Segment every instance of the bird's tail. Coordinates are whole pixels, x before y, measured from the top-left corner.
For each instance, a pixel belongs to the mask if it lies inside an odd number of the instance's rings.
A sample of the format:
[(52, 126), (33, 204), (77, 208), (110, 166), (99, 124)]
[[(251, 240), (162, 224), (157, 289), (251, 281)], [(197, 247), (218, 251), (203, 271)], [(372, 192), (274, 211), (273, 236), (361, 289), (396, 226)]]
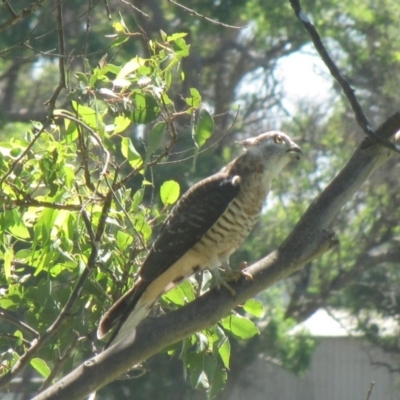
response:
[(136, 327), (147, 314), (152, 306), (152, 302), (148, 304), (141, 300), (142, 295), (146, 288), (146, 285), (139, 281), (133, 288), (126, 293), (105, 313), (100, 322), (97, 332), (98, 339), (102, 339), (115, 325), (114, 331), (105, 347), (106, 348), (115, 343), (124, 337), (133, 334)]

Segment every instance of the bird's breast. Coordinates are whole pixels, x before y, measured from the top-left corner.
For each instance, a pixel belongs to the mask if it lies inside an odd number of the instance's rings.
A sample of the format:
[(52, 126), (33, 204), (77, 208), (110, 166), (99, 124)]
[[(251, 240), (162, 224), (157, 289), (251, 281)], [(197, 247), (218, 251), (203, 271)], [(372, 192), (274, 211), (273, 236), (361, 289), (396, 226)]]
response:
[(216, 254), (231, 253), (237, 249), (249, 234), (257, 221), (270, 186), (262, 178), (262, 174), (253, 174), (253, 176), (242, 179), (241, 185), (241, 189), (238, 194), (230, 204), (225, 211), (208, 232), (200, 239), (195, 248), (203, 252), (207, 249), (211, 254)]

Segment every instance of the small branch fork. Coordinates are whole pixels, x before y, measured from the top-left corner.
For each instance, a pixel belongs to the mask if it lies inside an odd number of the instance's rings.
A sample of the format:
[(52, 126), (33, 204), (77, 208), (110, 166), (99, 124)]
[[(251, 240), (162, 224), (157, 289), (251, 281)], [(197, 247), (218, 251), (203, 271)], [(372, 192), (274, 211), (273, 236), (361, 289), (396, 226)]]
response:
[(318, 32), (315, 27), (303, 11), (299, 0), (289, 0), (292, 7), (297, 17), (309, 34), (316, 49), (332, 75), (340, 85), (354, 112), (358, 124), (364, 132), (364, 133), (375, 141), (397, 152), (400, 152), (400, 145), (398, 145), (385, 138), (379, 136), (372, 127), (365, 115), (355, 95), (354, 90), (342, 75), (338, 68), (330, 56), (322, 42)]

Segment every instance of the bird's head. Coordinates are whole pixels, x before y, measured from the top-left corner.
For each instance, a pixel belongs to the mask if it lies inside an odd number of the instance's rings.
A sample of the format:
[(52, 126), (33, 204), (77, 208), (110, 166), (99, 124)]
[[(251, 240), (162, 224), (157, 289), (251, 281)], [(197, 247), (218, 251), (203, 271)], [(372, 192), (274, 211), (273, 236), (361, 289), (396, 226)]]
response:
[(247, 153), (251, 153), (261, 160), (266, 167), (271, 170), (272, 168), (277, 173), (291, 161), (301, 159), (302, 153), (301, 149), (289, 136), (284, 133), (276, 131), (270, 131), (248, 139), (239, 142), (244, 148)]

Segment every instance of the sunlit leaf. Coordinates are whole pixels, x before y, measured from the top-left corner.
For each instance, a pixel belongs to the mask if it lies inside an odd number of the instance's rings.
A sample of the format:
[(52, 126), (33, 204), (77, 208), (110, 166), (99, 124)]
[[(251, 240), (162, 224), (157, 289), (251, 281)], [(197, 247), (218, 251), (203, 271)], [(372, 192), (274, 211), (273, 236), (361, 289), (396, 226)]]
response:
[(4, 253), (3, 255), (4, 259), (3, 261), (5, 277), (6, 277), (7, 281), (11, 278), (11, 266), (13, 258), (13, 254), (11, 250), (7, 249)]
[(212, 135), (214, 127), (214, 123), (213, 119), (209, 113), (206, 109), (202, 109), (200, 112), (196, 127), (194, 133), (194, 140), (198, 147), (202, 147), (208, 138)]
[(230, 343), (228, 337), (225, 337), (218, 346), (218, 352), (225, 367), (225, 368), (229, 369), (229, 368), (231, 349)]
[(201, 96), (197, 89), (193, 88), (190, 88), (190, 92), (191, 96), (186, 98), (185, 100), (189, 107), (197, 108), (200, 106), (201, 102)]
[(43, 377), (47, 378), (50, 375), (51, 371), (49, 367), (43, 359), (37, 358), (33, 358), (30, 362), (30, 363), (35, 370), (40, 373)]
[(260, 301), (253, 299), (248, 299), (243, 306), (244, 310), (248, 313), (253, 315), (256, 317), (260, 317), (262, 314), (264, 310), (264, 306), (263, 305)]
[(128, 75), (135, 71), (142, 66), (145, 65), (146, 61), (145, 59), (139, 57), (135, 57), (126, 63), (122, 68), (118, 74), (116, 78), (119, 79), (124, 78)]
[(116, 241), (117, 245), (120, 250), (125, 250), (133, 241), (133, 237), (130, 235), (122, 231), (118, 231), (116, 237)]
[(175, 181), (171, 180), (167, 181), (165, 181), (161, 186), (160, 190), (160, 194), (161, 200), (164, 205), (169, 205), (173, 204), (178, 200), (180, 192), (180, 188), (179, 184)]
[(260, 333), (258, 328), (253, 322), (246, 318), (242, 316), (235, 314), (236, 315), (231, 315), (221, 320), (221, 323), (224, 328), (229, 331), (235, 336), (242, 339), (247, 339), (252, 337), (255, 335)]
[(117, 134), (123, 132), (128, 128), (131, 123), (131, 120), (128, 118), (124, 116), (120, 116), (119, 114), (114, 120), (114, 129), (113, 134)]
[(129, 163), (133, 168), (137, 168), (141, 166), (143, 162), (143, 161), (140, 155), (135, 148), (130, 138), (128, 137), (124, 137), (121, 141), (121, 152), (123, 156), (127, 159)]

